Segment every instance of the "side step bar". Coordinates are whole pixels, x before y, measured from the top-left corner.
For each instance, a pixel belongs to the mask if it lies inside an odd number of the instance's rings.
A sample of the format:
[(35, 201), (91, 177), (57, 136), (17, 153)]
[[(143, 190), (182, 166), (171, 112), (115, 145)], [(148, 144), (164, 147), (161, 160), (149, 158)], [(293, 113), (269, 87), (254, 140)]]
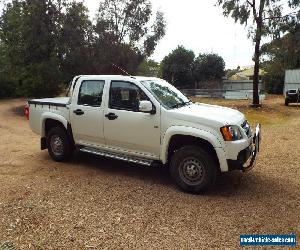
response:
[(123, 155), (125, 154), (119, 154), (101, 150), (88, 147), (82, 147), (84, 148), (80, 148), (80, 151), (85, 153), (89, 153), (97, 155), (111, 158), (119, 160), (121, 160), (134, 163), (143, 165), (147, 166), (151, 166), (154, 161), (152, 160), (141, 158), (133, 156)]

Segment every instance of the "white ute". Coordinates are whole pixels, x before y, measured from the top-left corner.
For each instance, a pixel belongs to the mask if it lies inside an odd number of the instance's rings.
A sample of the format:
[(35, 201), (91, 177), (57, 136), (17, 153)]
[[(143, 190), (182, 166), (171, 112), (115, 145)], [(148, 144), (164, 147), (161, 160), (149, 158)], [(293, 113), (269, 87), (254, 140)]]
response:
[(213, 183), (218, 172), (225, 172), (235, 169), (246, 171), (253, 167), (259, 150), (260, 138), (260, 125), (258, 124), (253, 133), (244, 115), (238, 111), (228, 108), (204, 104), (194, 104), (172, 85), (161, 79), (145, 77), (115, 76), (106, 76), (102, 75), (90, 76), (76, 76), (70, 85), (68, 97), (30, 100), (25, 111), (29, 120), (31, 129), (41, 136), (41, 149), (48, 149), (50, 155), (54, 161), (67, 161), (72, 155), (75, 150), (98, 155), (105, 156), (149, 166), (157, 164), (168, 166), (171, 174), (177, 184), (184, 190), (188, 192), (198, 193), (207, 188)]

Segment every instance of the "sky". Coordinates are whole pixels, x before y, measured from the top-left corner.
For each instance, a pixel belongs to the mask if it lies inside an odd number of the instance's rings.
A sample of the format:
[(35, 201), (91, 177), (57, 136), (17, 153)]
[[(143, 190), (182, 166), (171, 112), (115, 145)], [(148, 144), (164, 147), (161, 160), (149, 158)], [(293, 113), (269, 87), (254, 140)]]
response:
[[(248, 29), (243, 25), (235, 24), (233, 18), (227, 18), (223, 16), (221, 7), (215, 6), (216, 0), (187, 0), (183, 1), (173, 0), (151, 0), (154, 12), (160, 10), (164, 13), (167, 24), (166, 35), (160, 41), (152, 57), (151, 58), (159, 62), (168, 54), (179, 45), (183, 45), (185, 48), (193, 50), (196, 56), (200, 53), (208, 53), (213, 52), (222, 56), (226, 64), (226, 68), (235, 68), (238, 66), (248, 66), (253, 64), (252, 58), (254, 51), (254, 46), (251, 39), (247, 39)], [(98, 8), (100, 0), (84, 0), (90, 11), (91, 18)]]

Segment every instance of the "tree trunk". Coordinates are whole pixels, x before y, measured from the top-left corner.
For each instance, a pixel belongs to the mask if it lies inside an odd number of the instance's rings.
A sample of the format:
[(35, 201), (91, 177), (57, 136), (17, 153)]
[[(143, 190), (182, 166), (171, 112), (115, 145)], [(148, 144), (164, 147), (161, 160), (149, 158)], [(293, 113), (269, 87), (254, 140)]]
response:
[(262, 34), (263, 24), (263, 13), (266, 0), (261, 0), (260, 2), (259, 11), (259, 15), (257, 16), (255, 8), (255, 1), (253, 0), (253, 7), (254, 15), (257, 26), (256, 30), (255, 43), (255, 51), (254, 60), (255, 64), (254, 68), (253, 85), (253, 102), (252, 106), (255, 107), (261, 107), (259, 97), (259, 74), (260, 54), (260, 46)]
[(255, 64), (254, 68), (253, 85), (253, 105), (254, 107), (258, 107), (260, 106), (259, 99), (259, 71), (260, 53), (260, 46), (261, 38), (259, 34), (257, 34), (257, 37), (255, 43), (255, 53), (254, 58)]

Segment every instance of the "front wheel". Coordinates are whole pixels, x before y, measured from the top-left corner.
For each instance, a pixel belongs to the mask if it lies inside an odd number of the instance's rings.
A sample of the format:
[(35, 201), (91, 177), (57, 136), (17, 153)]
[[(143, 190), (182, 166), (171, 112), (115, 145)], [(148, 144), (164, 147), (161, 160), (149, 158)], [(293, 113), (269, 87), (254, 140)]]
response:
[(72, 147), (72, 146), (69, 140), (66, 132), (64, 128), (58, 127), (53, 127), (55, 128), (51, 128), (47, 135), (47, 142), (48, 150), (49, 154), (53, 160), (59, 162), (63, 162), (69, 160), (73, 152)]
[(217, 173), (217, 167), (213, 158), (209, 153), (205, 151), (201, 148), (196, 146), (185, 146), (174, 153), (171, 159), (170, 166), (170, 172), (173, 178), (177, 184), (180, 188), (187, 192), (194, 193), (199, 193), (205, 190), (210, 187), (213, 183), (216, 177)]

